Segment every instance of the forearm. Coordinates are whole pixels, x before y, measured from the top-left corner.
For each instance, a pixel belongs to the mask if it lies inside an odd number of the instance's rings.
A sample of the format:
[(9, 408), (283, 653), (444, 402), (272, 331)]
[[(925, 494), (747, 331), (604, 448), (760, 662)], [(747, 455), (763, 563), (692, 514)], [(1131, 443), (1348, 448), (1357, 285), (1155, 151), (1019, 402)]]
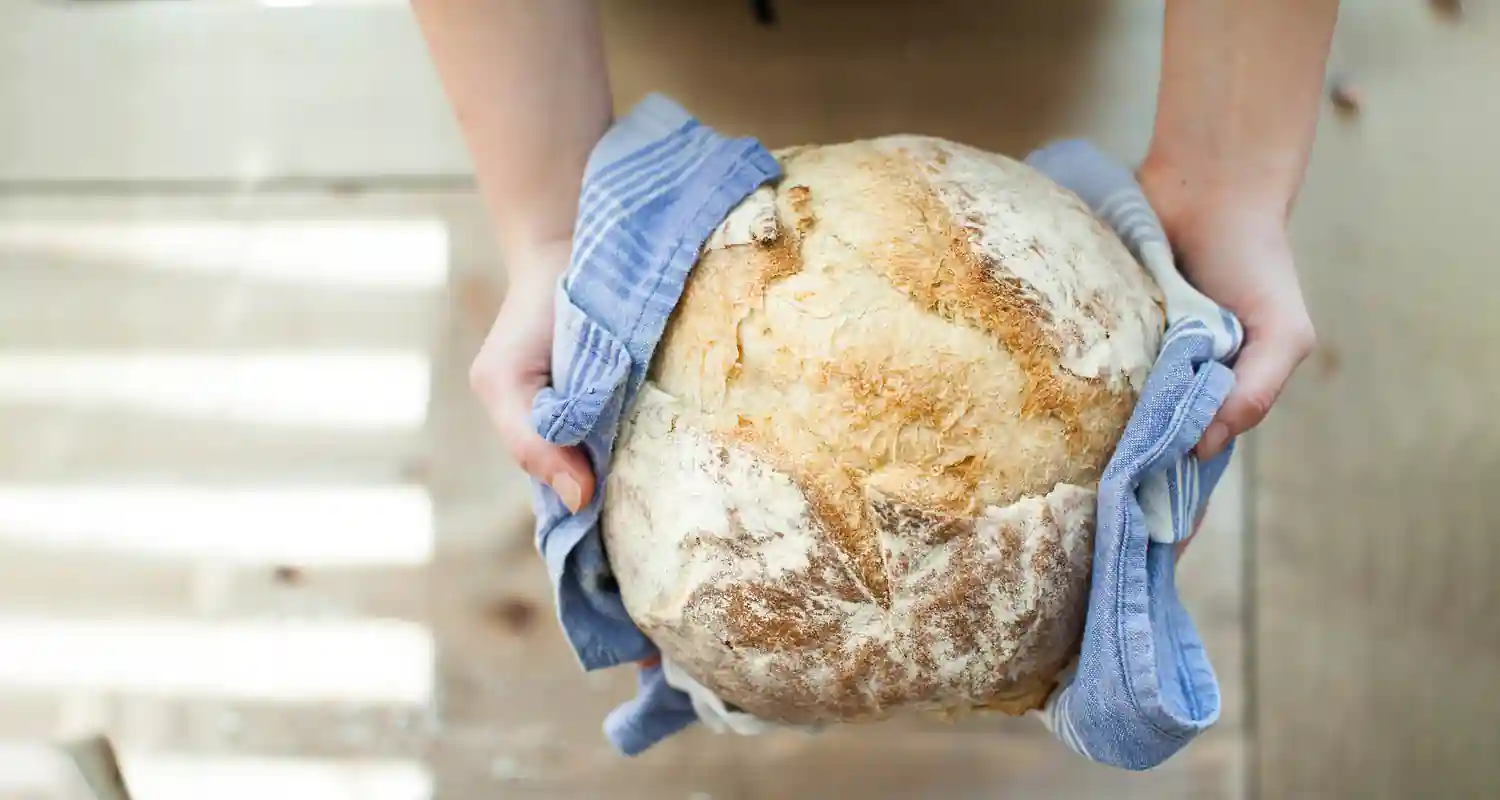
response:
[(1171, 182), (1171, 193), (1200, 203), (1202, 198), (1227, 197), (1286, 215), (1301, 185), (1315, 134), (1327, 55), (1337, 15), (1338, 0), (1168, 0), (1156, 121), (1149, 153), (1142, 169), (1158, 182)]
[(611, 102), (595, 0), (411, 0), (437, 72), (454, 109), (513, 279), (556, 277), (530, 273), (559, 269), (558, 259), (534, 257), (538, 252), (555, 252), (569, 241), (576, 215), (579, 189), (587, 157), (611, 121)]

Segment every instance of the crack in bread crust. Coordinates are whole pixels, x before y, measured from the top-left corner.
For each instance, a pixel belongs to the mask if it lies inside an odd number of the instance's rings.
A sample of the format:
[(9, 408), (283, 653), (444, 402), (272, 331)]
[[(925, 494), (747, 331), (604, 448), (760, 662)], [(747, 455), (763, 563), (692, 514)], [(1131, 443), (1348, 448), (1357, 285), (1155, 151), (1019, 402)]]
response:
[[(1089, 567), (1094, 492), (1068, 484), (969, 520), (947, 517), (872, 490), (865, 497), (872, 526), (878, 529), (891, 601), (879, 604), (826, 530), (797, 482), (743, 448), (714, 440), (675, 400), (648, 386), (628, 423), (631, 430), (605, 488), (611, 499), (604, 519), (607, 543), (630, 614), (677, 665), (722, 698), (761, 719), (795, 725), (880, 720), (900, 710), (958, 711), (987, 707), (1019, 713), (1042, 704), (1081, 636)], [(696, 502), (685, 508), (682, 493)]]

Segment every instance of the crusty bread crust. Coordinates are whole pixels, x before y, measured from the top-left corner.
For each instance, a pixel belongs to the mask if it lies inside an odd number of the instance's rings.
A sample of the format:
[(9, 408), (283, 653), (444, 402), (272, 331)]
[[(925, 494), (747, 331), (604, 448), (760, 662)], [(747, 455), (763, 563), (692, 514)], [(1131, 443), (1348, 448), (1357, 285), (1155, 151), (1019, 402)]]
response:
[(881, 719), (902, 709), (958, 711), (986, 707), (1017, 714), (1042, 704), (1077, 647), (1087, 594), (1096, 486), (1160, 343), (1163, 318), (1158, 290), (1120, 242), (1078, 199), (1020, 162), (941, 140), (904, 136), (779, 152), (785, 177), (742, 203), (708, 241), (652, 366), (647, 386), (628, 412), (605, 491), (604, 538), (628, 611), (646, 634), (688, 674), (727, 701), (764, 720), (800, 725)]

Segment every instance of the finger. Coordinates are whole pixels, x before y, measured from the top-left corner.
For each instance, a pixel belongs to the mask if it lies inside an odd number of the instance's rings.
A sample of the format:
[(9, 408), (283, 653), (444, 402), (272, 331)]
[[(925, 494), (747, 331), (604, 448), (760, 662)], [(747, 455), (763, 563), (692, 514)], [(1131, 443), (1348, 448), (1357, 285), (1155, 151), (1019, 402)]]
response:
[(1236, 384), (1198, 444), (1196, 451), (1199, 458), (1207, 460), (1222, 452), (1230, 440), (1257, 426), (1266, 416), (1278, 398), (1288, 378), (1310, 351), (1310, 335), (1286, 333), (1281, 335), (1262, 335), (1251, 340), (1244, 349), (1234, 369)]
[(520, 391), (501, 387), (514, 386), (514, 382), (497, 380), (489, 374), (473, 376), (472, 382), (503, 441), (520, 468), (530, 476), (548, 485), (570, 511), (575, 513), (589, 502), (595, 490), (595, 481), (586, 456), (576, 448), (565, 448), (546, 441), (531, 426), (530, 409), (538, 389), (528, 388)]
[(1285, 359), (1277, 357), (1275, 349), (1266, 342), (1247, 346), (1235, 370), (1236, 384), (1203, 435), (1197, 447), (1198, 458), (1206, 460), (1215, 457), (1225, 449), (1230, 440), (1251, 429), (1262, 421), (1279, 395), (1280, 386), (1291, 371)]
[(591, 501), (595, 487), (595, 481), (586, 456), (577, 448), (564, 448), (551, 444), (534, 433), (528, 433), (510, 442), (511, 451), (523, 471), (548, 485), (570, 511), (576, 513)]

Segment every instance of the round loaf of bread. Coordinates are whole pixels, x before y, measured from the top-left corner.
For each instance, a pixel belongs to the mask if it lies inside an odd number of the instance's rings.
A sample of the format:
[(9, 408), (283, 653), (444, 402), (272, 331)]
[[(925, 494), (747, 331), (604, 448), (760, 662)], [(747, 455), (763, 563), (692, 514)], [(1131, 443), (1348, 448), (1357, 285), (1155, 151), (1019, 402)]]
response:
[(1123, 244), (1079, 199), (1025, 163), (928, 136), (894, 136), (776, 152), (784, 176), (743, 201), (706, 243), (639, 394), (626, 413), (605, 490), (602, 523), (608, 557), (631, 618), (682, 671), (732, 705), (764, 721), (803, 726), (882, 719), (902, 710), (958, 712), (982, 708), (1018, 713), (1041, 706), (1079, 646), (1088, 590), (1097, 486), (1159, 347), (1165, 321), (1159, 290)]

